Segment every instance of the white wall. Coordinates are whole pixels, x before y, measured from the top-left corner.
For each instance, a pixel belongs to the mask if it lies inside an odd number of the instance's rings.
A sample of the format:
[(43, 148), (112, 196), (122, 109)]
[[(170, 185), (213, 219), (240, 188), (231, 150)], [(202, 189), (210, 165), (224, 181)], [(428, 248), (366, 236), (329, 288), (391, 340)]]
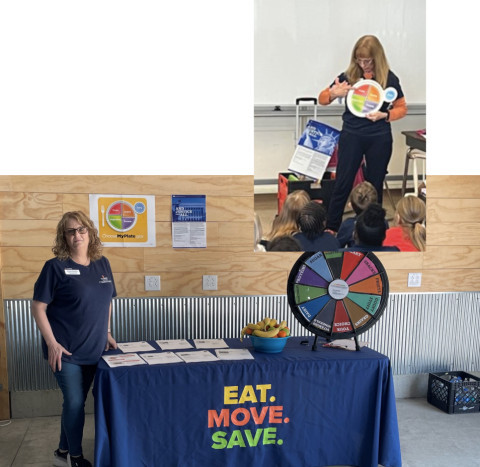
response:
[[(364, 34), (375, 34), (384, 46), (391, 68), (399, 77), (408, 105), (421, 109), (392, 124), (394, 147), (389, 169), (389, 176), (403, 176), (406, 150), (404, 135), (400, 131), (426, 129), (426, 9), (425, 0), (364, 0), (360, 2), (353, 0), (255, 0), (254, 23), (254, 101), (256, 109), (293, 106), (297, 97), (317, 97), (319, 92), (331, 83), (335, 77), (348, 66), (352, 48), (357, 39)], [(254, 120), (254, 149), (255, 153), (254, 172), (256, 182), (276, 179), (279, 172), (286, 172), (295, 147), (295, 118), (290, 116), (258, 117), (258, 111)], [(341, 112), (344, 106), (331, 105), (331, 114), (317, 119), (341, 130)]]
[(391, 69), (399, 76), (407, 101), (411, 103), (426, 103), (426, 0), (317, 0), (255, 0), (254, 23), (254, 105), (277, 105), (294, 104), (296, 97), (317, 96), (319, 91), (329, 85), (338, 74), (347, 68), (353, 46), (358, 38), (366, 34), (376, 35), (384, 46)]

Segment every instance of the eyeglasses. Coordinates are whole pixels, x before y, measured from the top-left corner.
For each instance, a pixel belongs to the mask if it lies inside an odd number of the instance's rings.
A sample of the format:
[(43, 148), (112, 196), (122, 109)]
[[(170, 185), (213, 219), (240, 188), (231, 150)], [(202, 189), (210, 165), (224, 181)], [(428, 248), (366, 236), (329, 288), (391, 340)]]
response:
[(75, 236), (77, 232), (80, 234), (84, 234), (88, 231), (87, 227), (83, 226), (80, 226), (82, 227), (67, 229), (65, 230), (65, 234), (69, 235), (70, 236)]
[(357, 59), (359, 58), (355, 59), (356, 63), (360, 65), (364, 65), (368, 66), (368, 65), (372, 64), (373, 60), (372, 58), (366, 59)]

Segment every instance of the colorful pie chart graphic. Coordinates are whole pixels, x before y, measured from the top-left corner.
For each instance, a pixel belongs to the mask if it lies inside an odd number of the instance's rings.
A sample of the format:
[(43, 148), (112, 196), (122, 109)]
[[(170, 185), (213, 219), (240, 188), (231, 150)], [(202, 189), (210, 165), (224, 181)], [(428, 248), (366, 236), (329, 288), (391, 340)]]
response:
[(397, 98), (397, 92), (394, 88), (390, 87), (384, 90), (379, 83), (373, 80), (360, 80), (348, 94), (346, 100), (349, 110), (358, 117), (364, 117), (369, 113), (379, 111), (384, 102), (391, 102)]
[(382, 315), (387, 304), (389, 287), (387, 273), (378, 259), (372, 252), (343, 251), (345, 252), (308, 252), (303, 254), (294, 265), (289, 275), (287, 293), (290, 307), (295, 317), (303, 327), (314, 334), (331, 340), (341, 338), (346, 339), (357, 336), (372, 327)]
[(121, 200), (117, 200), (110, 205), (107, 209), (105, 214), (107, 222), (110, 227), (116, 231), (121, 232), (126, 232), (133, 228), (137, 221), (137, 214), (133, 206), (129, 202)]

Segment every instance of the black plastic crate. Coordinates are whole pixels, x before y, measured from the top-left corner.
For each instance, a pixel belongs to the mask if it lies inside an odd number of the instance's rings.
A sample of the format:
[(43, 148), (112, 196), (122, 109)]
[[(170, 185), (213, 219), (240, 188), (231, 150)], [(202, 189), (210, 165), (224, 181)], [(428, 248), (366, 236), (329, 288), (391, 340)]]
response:
[(453, 371), (455, 372), (435, 373), (429, 373), (428, 390), (427, 398), (428, 402), (440, 409), (449, 414), (456, 413), (464, 414), (465, 413), (480, 413), (480, 379), (474, 375), (461, 371)]

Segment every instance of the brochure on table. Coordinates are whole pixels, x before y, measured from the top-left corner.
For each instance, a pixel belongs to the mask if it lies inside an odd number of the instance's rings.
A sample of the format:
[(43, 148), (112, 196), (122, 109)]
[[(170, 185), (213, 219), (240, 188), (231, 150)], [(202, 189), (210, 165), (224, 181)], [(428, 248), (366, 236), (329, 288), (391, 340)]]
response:
[(228, 346), (223, 339), (194, 339), (193, 341), (197, 349), (228, 348)]
[(173, 248), (206, 248), (207, 244), (206, 239), (206, 195), (172, 195), (172, 244)]
[(220, 360), (235, 360), (254, 359), (253, 355), (252, 355), (248, 349), (216, 349), (215, 352), (217, 356)]
[(147, 363), (142, 358), (138, 354), (134, 353), (123, 353), (125, 354), (105, 355), (102, 357), (110, 367), (129, 366), (142, 365)]
[(130, 352), (138, 352), (155, 351), (155, 348), (148, 343), (149, 342), (142, 341), (140, 342), (135, 342), (117, 343), (117, 347), (123, 352), (125, 353)]
[[(155, 342), (162, 350), (158, 351), (152, 345), (145, 341), (117, 343), (118, 349), (122, 351), (122, 354), (104, 355), (103, 358), (110, 367), (141, 365), (147, 363), (151, 365), (175, 363), (185, 362), (186, 363), (203, 362), (223, 360), (234, 360), (255, 359), (249, 350), (245, 348), (237, 349), (230, 349), (227, 343), (222, 339), (193, 339), (194, 347), (186, 339), (173, 339), (171, 340), (156, 340)], [(215, 354), (210, 350), (206, 349), (215, 349)], [(173, 350), (181, 350), (178, 352), (173, 352)]]
[(193, 347), (187, 340), (183, 339), (178, 339), (176, 340), (157, 340), (156, 342), (162, 350), (176, 350), (193, 348)]
[(177, 355), (187, 363), (203, 362), (214, 361), (220, 360), (208, 350), (192, 350), (194, 351), (178, 352)]
[(314, 120), (309, 120), (304, 131), (301, 136), (287, 170), (306, 176), (315, 180), (321, 180), (338, 143), (340, 132), (334, 128)]
[(169, 351), (164, 352), (150, 353), (141, 354), (141, 357), (150, 365), (160, 364), (179, 363), (183, 362), (183, 360), (173, 352)]

